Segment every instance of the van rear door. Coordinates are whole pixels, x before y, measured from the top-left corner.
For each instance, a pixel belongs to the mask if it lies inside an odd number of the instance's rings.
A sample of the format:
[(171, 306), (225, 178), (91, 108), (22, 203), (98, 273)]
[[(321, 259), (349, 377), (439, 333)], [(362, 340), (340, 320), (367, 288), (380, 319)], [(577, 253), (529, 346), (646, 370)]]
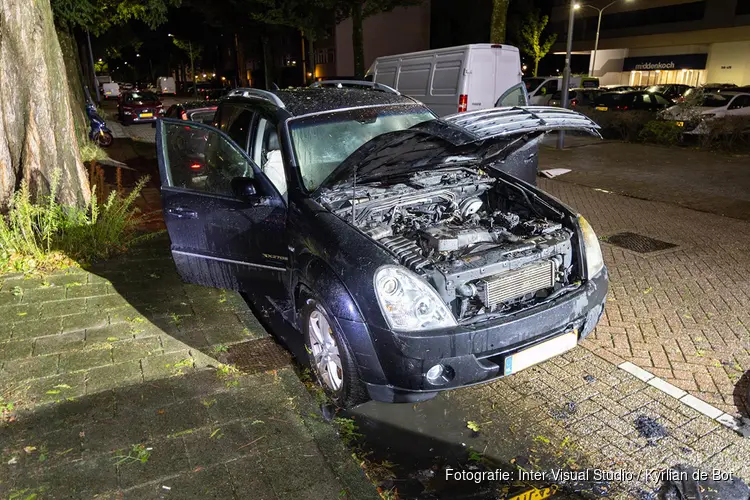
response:
[(496, 85), (495, 80), (496, 80), (497, 62), (493, 49), (486, 47), (472, 47), (468, 53), (468, 64), (465, 73), (466, 82), (464, 88), (468, 89), (466, 102), (467, 106), (465, 111), (472, 111), (489, 108), (493, 107), (497, 98), (495, 89)]

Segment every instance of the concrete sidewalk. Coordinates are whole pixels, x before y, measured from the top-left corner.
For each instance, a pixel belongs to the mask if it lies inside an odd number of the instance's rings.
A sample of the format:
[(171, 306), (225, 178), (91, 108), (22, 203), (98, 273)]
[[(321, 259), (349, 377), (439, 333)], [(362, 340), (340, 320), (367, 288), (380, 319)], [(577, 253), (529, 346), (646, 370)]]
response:
[[(5, 409), (0, 420), (0, 498), (122, 498), (242, 498), (271, 499), (302, 498), (377, 498), (377, 494), (338, 437), (335, 428), (321, 419), (320, 411), (294, 371), (289, 356), (270, 339), (237, 294), (183, 284), (174, 269), (164, 237), (90, 271), (71, 270), (40, 278), (0, 276), (0, 406)], [(234, 368), (240, 357), (245, 370)]]

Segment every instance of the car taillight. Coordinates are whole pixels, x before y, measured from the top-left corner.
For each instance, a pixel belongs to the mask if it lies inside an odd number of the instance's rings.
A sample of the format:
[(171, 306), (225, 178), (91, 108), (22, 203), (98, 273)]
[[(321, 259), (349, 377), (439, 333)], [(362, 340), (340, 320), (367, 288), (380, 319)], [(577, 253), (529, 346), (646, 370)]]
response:
[(189, 167), (193, 170), (198, 170), (202, 168), (202, 165), (200, 164), (194, 163), (196, 164), (193, 164)]
[(572, 99), (570, 103), (571, 105), (571, 106), (575, 107), (577, 105), (577, 101), (578, 100), (574, 99), (573, 100)]
[(462, 112), (466, 112), (468, 108), (468, 95), (464, 94), (459, 95), (458, 112)]

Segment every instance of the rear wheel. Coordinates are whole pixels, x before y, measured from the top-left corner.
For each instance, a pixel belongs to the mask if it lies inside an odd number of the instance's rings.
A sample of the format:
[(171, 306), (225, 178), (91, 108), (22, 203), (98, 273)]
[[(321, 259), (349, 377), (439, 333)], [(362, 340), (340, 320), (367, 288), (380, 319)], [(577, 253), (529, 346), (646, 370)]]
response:
[(321, 303), (314, 299), (309, 299), (302, 310), (303, 333), (310, 364), (318, 382), (336, 405), (343, 408), (350, 408), (368, 400), (367, 392), (359, 377), (357, 367), (350, 349), (337, 324)]

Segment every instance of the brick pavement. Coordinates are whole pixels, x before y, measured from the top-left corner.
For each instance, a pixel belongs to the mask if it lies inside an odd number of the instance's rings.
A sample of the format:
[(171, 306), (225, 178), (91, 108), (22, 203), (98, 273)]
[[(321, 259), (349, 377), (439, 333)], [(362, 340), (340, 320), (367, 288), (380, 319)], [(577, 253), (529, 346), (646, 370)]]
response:
[(600, 237), (623, 231), (631, 231), (676, 244), (677, 248), (649, 255), (637, 254), (606, 243), (601, 244), (611, 279), (609, 300), (601, 323), (584, 346), (616, 364), (630, 361), (697, 397), (729, 413), (747, 412), (746, 400), (740, 397), (747, 385), (743, 375), (750, 367), (750, 258), (746, 249), (750, 246), (750, 223), (660, 203), (627, 198), (561, 182), (541, 180), (541, 187), (577, 209), (589, 219)]
[[(38, 278), (0, 276), (0, 408), (11, 402), (14, 410), (0, 413), (0, 497), (38, 498), (247, 498), (270, 499), (301, 498), (311, 491), (324, 498), (374, 498), (378, 496), (332, 428), (320, 419), (318, 408), (291, 367), (288, 356), (274, 356), (280, 363), (269, 365), (268, 352), (279, 351), (238, 294), (181, 283), (172, 263), (166, 239), (162, 237), (87, 272), (75, 269)], [(244, 374), (222, 364), (233, 361), (235, 346), (249, 346), (263, 344), (259, 369)]]

